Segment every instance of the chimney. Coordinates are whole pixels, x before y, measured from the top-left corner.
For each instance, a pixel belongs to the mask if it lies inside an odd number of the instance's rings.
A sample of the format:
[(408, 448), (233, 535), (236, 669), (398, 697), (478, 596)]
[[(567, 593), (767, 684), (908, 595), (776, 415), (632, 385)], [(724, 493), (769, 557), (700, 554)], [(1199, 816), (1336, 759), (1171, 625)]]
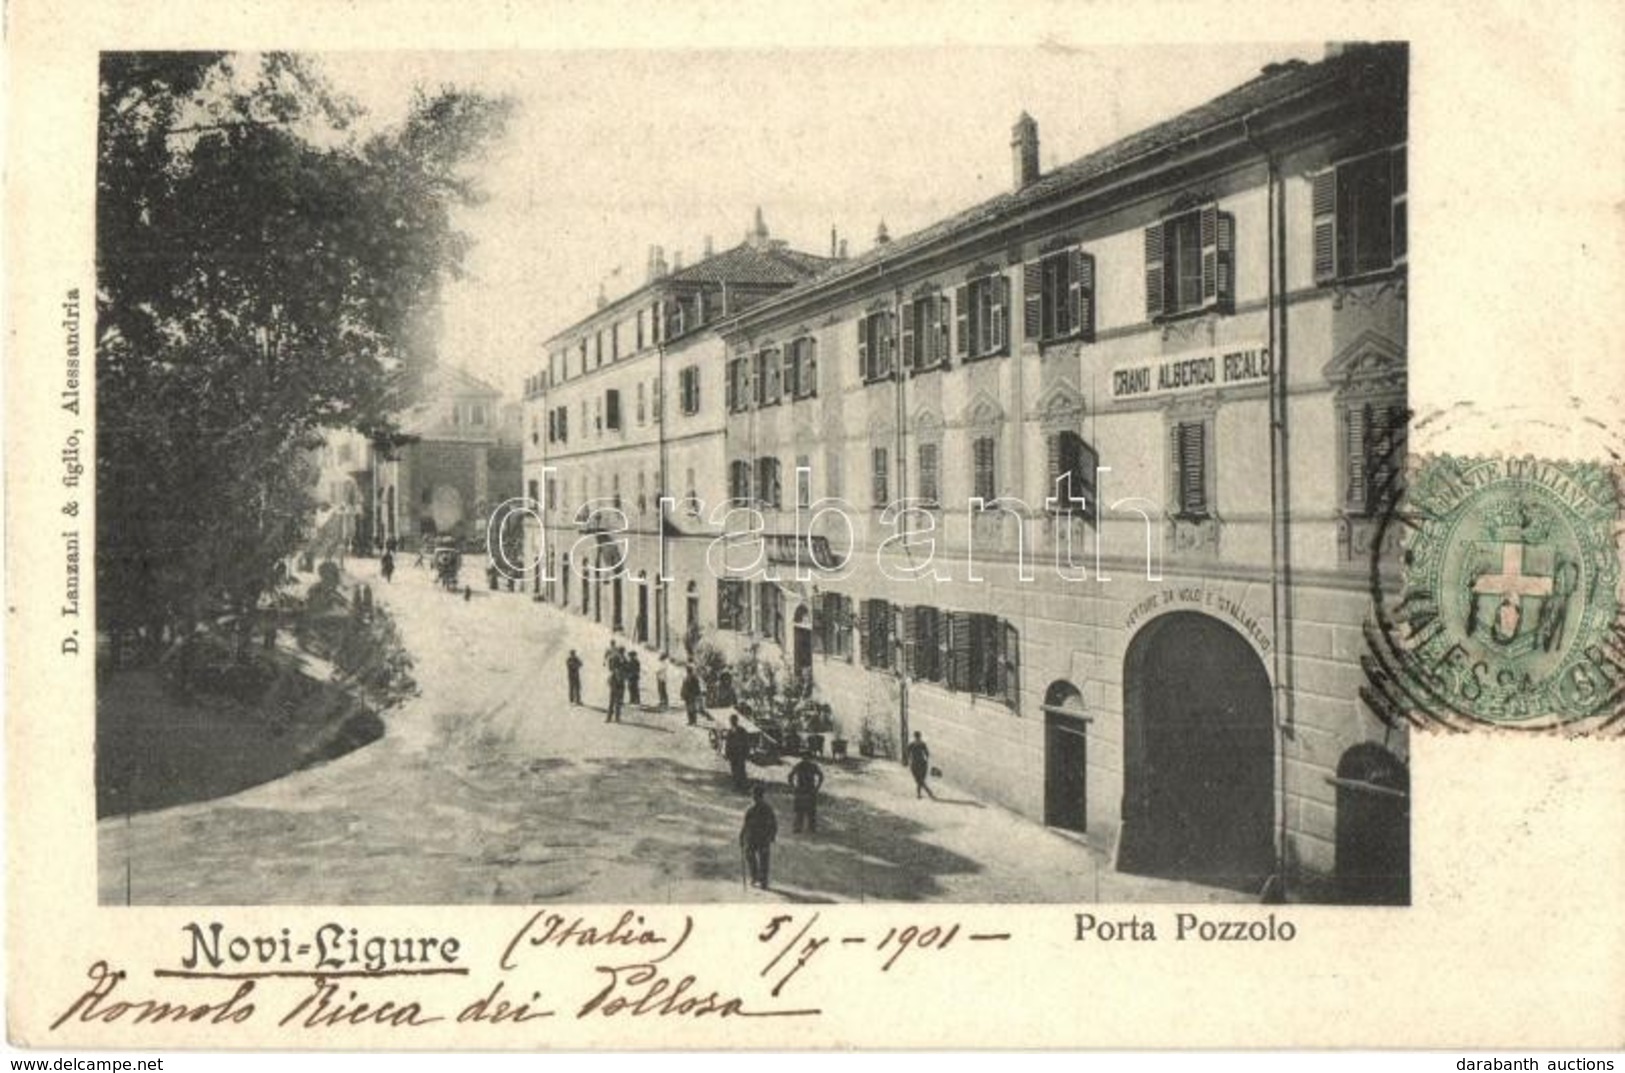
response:
[(596, 308), (601, 309), (608, 305), (608, 300), (604, 282), (601, 279), (596, 300)]
[(703, 258), (707, 259), (714, 256), (714, 244), (712, 234), (707, 234), (704, 239), (703, 252)]
[(667, 273), (667, 266), (665, 260), (665, 252), (663, 247), (659, 246), (654, 246), (654, 278), (658, 279), (664, 277)]
[(830, 256), (833, 260), (837, 256), (838, 244), (837, 233), (836, 228), (832, 225), (830, 233)]
[(884, 220), (881, 220), (878, 226), (875, 241), (876, 246), (882, 246), (890, 242), (890, 237)]
[(646, 282), (653, 282), (657, 277), (656, 273), (655, 246), (649, 245), (646, 260)]
[(674, 274), (682, 269), (682, 262), (683, 256), (681, 250), (677, 250), (673, 254), (671, 269)]
[(838, 259), (843, 260), (847, 259), (848, 255), (848, 244), (847, 239), (843, 238), (839, 242), (839, 246), (837, 255)]
[(769, 233), (764, 218), (762, 208), (758, 205), (755, 210), (753, 225), (752, 229), (746, 233), (745, 242), (754, 248), (765, 248), (768, 244)]
[(1024, 110), (1012, 128), (1012, 147), (1015, 189), (1020, 190), (1040, 177), (1039, 146), (1037, 124)]

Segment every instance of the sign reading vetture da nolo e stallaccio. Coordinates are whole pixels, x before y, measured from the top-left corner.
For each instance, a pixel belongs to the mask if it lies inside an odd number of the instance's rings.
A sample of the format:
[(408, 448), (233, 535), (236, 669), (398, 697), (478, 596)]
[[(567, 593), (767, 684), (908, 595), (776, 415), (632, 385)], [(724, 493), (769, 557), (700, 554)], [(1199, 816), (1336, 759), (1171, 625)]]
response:
[(1118, 400), (1265, 382), (1270, 378), (1271, 356), (1268, 346), (1255, 342), (1244, 342), (1117, 366), (1111, 371), (1110, 398)]

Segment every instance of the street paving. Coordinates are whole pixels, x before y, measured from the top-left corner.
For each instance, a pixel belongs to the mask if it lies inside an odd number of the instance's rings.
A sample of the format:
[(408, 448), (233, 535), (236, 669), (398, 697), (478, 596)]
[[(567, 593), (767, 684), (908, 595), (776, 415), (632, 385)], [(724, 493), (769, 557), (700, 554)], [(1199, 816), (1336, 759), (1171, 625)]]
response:
[[(386, 586), (364, 559), (355, 565), (396, 620), (413, 658), (420, 694), (386, 715), (385, 737), (346, 756), (225, 798), (104, 821), (99, 826), (100, 898), (106, 904), (215, 904), (686, 903), (775, 900), (799, 902), (1198, 902), (1242, 900), (1232, 891), (1114, 873), (1096, 851), (941, 781), (934, 783), (939, 800), (916, 800), (908, 772), (889, 760), (828, 762), (817, 835), (794, 835), (786, 765), (751, 769), (767, 785), (781, 823), (770, 892), (744, 889), (737, 835), (747, 796), (736, 793), (705, 729), (688, 727), (680, 711), (627, 711), (621, 724), (605, 724), (606, 677), (601, 660), (610, 633), (599, 625), (514, 593), (475, 592), (471, 601), (439, 589), (424, 570), (406, 567)], [(568, 706), (563, 661), (571, 646), (583, 657), (586, 707)], [(644, 652), (644, 702), (652, 702), (654, 655)]]

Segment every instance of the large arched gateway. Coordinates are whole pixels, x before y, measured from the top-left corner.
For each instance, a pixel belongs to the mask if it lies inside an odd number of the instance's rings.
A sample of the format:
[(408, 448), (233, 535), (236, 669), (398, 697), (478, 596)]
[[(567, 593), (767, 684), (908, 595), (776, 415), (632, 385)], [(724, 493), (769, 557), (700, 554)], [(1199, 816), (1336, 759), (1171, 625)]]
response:
[(1200, 612), (1172, 612), (1147, 624), (1130, 642), (1124, 664), (1124, 803), (1117, 865), (1124, 871), (1173, 877), (1256, 892), (1273, 870), (1275, 736), (1269, 680), (1263, 664), (1249, 643), (1231, 627)]

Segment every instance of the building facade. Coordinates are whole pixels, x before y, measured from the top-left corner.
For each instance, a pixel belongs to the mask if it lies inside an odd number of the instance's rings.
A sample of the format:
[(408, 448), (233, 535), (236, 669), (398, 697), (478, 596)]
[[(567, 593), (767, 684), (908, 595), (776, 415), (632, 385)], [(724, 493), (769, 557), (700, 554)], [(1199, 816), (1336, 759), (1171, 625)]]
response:
[[(617, 630), (662, 653), (682, 653), (685, 642), (714, 626), (715, 586), (705, 566), (706, 550), (720, 528), (704, 505), (722, 501), (724, 412), (721, 377), (724, 354), (716, 324), (828, 267), (830, 259), (802, 253), (771, 237), (759, 209), (752, 227), (738, 246), (705, 256), (691, 266), (667, 265), (664, 250), (651, 247), (646, 282), (544, 342), (545, 364), (524, 383), (524, 492), (540, 508), (524, 520), (524, 564), (537, 597)], [(662, 513), (662, 495), (674, 502)]]
[(949, 779), (1109, 853), (1119, 869), (1299, 898), (1389, 902), (1408, 899), (1407, 741), (1361, 703), (1363, 634), (1373, 586), (1396, 568), (1391, 547), (1375, 547), (1404, 452), (1407, 54), (1402, 46), (1348, 46), (1313, 64), (1275, 64), (1229, 94), (1074, 162), (1040, 174), (1036, 125), (1024, 115), (1013, 129), (1011, 191), (912, 235), (888, 241), (731, 317), (720, 327), (726, 432), (689, 483), (740, 508), (724, 528), (758, 531), (741, 570), (713, 579), (703, 626), (774, 652), (812, 681), (849, 737), (899, 743), (920, 731)]
[(416, 549), (423, 541), (448, 536), (471, 549), (483, 546), (488, 522), (498, 505), (521, 496), (521, 411), (515, 403), (504, 403), (498, 389), (458, 368), (437, 366), (427, 374), (419, 402), (401, 416), (399, 433), (390, 444), (373, 446), (374, 544)]

